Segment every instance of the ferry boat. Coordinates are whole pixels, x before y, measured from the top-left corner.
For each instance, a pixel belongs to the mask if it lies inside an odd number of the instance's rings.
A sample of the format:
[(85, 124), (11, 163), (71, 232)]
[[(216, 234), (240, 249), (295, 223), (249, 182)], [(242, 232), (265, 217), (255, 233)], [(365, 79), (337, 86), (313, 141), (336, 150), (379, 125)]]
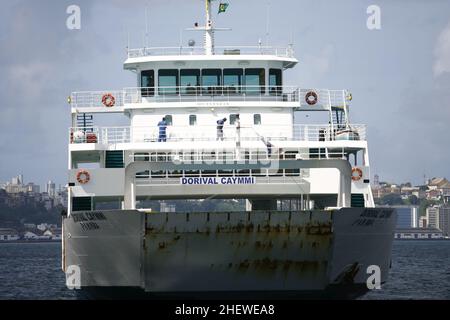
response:
[[(79, 269), (79, 287), (88, 293), (130, 292), (153, 296), (209, 297), (228, 295), (232, 297), (356, 297), (369, 290), (368, 282), (374, 267), (379, 269), (378, 283), (384, 283), (388, 277), (396, 214), (393, 208), (375, 208), (370, 186), (370, 170), (366, 126), (349, 122), (350, 93), (346, 90), (306, 88), (284, 84), (285, 74), (298, 64), (292, 46), (280, 48), (259, 45), (254, 47), (215, 47), (213, 25), (210, 0), (205, 0), (206, 22), (204, 26), (195, 25), (193, 29), (204, 31), (204, 45), (199, 48), (191, 40), (186, 47), (129, 49), (123, 68), (136, 74), (137, 87), (91, 92), (73, 92), (69, 98), (73, 126), (69, 130), (68, 211), (63, 216), (62, 270), (70, 275), (74, 266)], [(245, 200), (245, 209), (230, 212), (187, 210), (153, 210), (142, 208), (142, 201), (148, 199), (163, 201), (178, 199), (208, 200), (212, 198)], [(123, 115), (130, 125), (123, 127), (98, 127), (93, 120), (109, 114)], [(324, 116), (324, 124), (302, 124), (298, 116), (313, 111)]]

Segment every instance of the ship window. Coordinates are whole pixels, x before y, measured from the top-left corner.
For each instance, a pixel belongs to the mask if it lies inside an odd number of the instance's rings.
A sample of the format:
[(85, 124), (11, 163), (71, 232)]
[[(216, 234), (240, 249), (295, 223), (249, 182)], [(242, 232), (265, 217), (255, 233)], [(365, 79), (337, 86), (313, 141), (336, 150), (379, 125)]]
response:
[(238, 176), (248, 176), (250, 174), (250, 170), (248, 169), (244, 169), (240, 170), (236, 170), (235, 175)]
[(156, 161), (163, 162), (164, 162), (168, 161), (168, 157), (166, 153), (157, 153)]
[(265, 91), (265, 70), (262, 68), (252, 68), (250, 69), (245, 69), (245, 92), (248, 94), (255, 94), (264, 93)]
[(182, 177), (182, 171), (180, 170), (175, 170), (171, 171), (168, 171), (168, 174), (169, 178), (178, 178)]
[(154, 84), (155, 86), (154, 77), (154, 70), (145, 70), (141, 72), (141, 93), (142, 97), (154, 96)]
[(300, 176), (300, 169), (296, 168), (292, 169), (285, 169), (285, 175), (288, 176)]
[(229, 118), (230, 120), (230, 125), (234, 125), (236, 121), (236, 118), (237, 114), (230, 114)]
[(243, 83), (243, 69), (224, 69), (223, 72), (223, 84), (225, 89), (228, 94), (239, 93), (241, 92), (241, 87)]
[(162, 69), (158, 71), (159, 94), (159, 95), (163, 95), (178, 94), (178, 89), (177, 87), (179, 82), (178, 71), (177, 69)]
[(184, 171), (184, 176), (187, 177), (198, 177), (199, 175), (199, 171), (197, 170), (188, 170)]
[(202, 83), (203, 93), (206, 94), (220, 94), (221, 78), (221, 73), (222, 73), (221, 69), (203, 69), (202, 72)]
[(151, 171), (151, 177), (154, 178), (166, 178), (166, 173), (168, 172), (164, 171)]
[(173, 125), (172, 116), (173, 115), (165, 115), (165, 117), (164, 117), (167, 124), (167, 126), (169, 126)]
[(198, 69), (182, 69), (184, 70), (180, 70), (180, 80), (181, 94), (188, 95), (196, 95), (198, 88), (197, 88), (200, 84), (200, 70)]
[(218, 170), (218, 173), (219, 177), (224, 176), (233, 176), (233, 170)]
[(282, 71), (279, 69), (269, 69), (269, 91), (271, 95), (280, 95), (282, 92)]
[(286, 151), (284, 154), (284, 159), (295, 159), (297, 154), (298, 154), (298, 151)]
[(197, 123), (197, 116), (195, 115), (190, 115), (189, 118), (189, 125), (191, 126), (195, 126)]
[(202, 170), (201, 172), (201, 176), (204, 177), (213, 177), (217, 176), (217, 171), (215, 170)]
[(254, 125), (260, 125), (261, 123), (261, 115), (259, 114), (254, 114), (253, 119), (254, 117)]
[(146, 179), (150, 178), (150, 171), (148, 170), (140, 172), (135, 173), (137, 174), (134, 176), (138, 179)]
[(134, 161), (148, 161), (150, 160), (149, 155), (149, 153), (135, 153), (134, 156)]
[(267, 169), (268, 175), (271, 176), (282, 176), (283, 174), (283, 169)]

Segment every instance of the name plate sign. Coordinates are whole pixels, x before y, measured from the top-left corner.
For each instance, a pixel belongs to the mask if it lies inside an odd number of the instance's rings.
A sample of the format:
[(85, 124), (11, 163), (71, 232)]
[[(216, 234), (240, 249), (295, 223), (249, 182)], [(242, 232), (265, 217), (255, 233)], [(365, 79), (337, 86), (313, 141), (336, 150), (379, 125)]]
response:
[(255, 177), (241, 176), (239, 177), (186, 177), (180, 178), (180, 184), (185, 185), (240, 185), (245, 184), (245, 185), (257, 183)]

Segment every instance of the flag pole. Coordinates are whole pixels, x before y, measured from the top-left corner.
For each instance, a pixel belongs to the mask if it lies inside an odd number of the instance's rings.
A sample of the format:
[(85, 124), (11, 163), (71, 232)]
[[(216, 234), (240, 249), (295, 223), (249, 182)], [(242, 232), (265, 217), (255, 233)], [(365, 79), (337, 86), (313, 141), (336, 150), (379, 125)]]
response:
[(214, 53), (214, 34), (213, 23), (211, 17), (211, 5), (210, 0), (205, 0), (205, 12), (206, 16), (205, 31), (204, 46), (206, 55), (213, 55)]

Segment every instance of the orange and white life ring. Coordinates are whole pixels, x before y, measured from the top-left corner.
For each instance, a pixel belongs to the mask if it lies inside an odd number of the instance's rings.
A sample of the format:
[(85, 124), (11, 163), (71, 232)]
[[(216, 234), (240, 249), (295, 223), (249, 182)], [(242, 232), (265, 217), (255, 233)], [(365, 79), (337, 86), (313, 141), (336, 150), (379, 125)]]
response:
[(89, 182), (90, 180), (90, 175), (88, 171), (86, 170), (80, 170), (79, 172), (78, 170), (76, 177), (77, 181), (81, 184), (85, 184)]
[(113, 107), (115, 104), (115, 100), (114, 96), (110, 93), (109, 93), (102, 95), (102, 103), (107, 107)]
[(317, 93), (313, 91), (310, 91), (306, 93), (305, 98), (305, 102), (309, 105), (315, 105), (318, 101), (318, 97)]
[(362, 178), (363, 174), (362, 170), (360, 168), (354, 167), (353, 169), (352, 167), (352, 172), (351, 176), (353, 181), (358, 181)]

